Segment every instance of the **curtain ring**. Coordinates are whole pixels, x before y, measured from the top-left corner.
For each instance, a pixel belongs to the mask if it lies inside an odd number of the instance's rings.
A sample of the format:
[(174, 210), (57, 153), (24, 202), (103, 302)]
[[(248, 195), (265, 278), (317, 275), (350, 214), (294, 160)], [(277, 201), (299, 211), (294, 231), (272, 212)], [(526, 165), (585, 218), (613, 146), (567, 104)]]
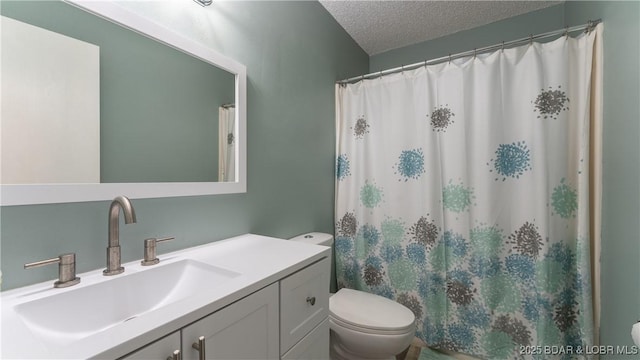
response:
[(425, 60), (424, 62), (424, 66), (426, 69), (427, 65), (428, 60)]
[(362, 75), (360, 79), (360, 81), (364, 81), (365, 77), (365, 75)]
[(449, 54), (448, 59), (448, 63), (450, 64), (452, 60), (452, 58), (451, 54)]
[(383, 71), (381, 71), (383, 70), (379, 71), (379, 77), (381, 78), (383, 75)]
[(565, 29), (565, 34), (564, 32), (565, 38), (566, 39), (568, 39), (569, 27), (570, 26), (566, 26)]
[(504, 41), (502, 41), (501, 49), (503, 53), (504, 51)]
[(404, 69), (405, 65), (401, 65), (401, 72), (404, 73)]
[(474, 48), (474, 55), (473, 56), (475, 60), (477, 53), (477, 48)]
[(530, 34), (529, 38), (530, 42), (530, 45), (534, 44), (533, 43), (533, 34)]

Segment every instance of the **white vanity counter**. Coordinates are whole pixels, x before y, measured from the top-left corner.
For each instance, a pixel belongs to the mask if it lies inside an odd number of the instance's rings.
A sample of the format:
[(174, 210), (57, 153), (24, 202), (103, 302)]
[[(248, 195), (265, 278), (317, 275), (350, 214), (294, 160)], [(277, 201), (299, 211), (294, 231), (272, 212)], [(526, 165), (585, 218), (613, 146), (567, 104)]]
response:
[[(158, 256), (162, 262), (152, 266), (141, 266), (139, 260), (124, 265), (125, 273), (114, 276), (102, 276), (102, 269), (80, 274), (81, 280), (80, 284), (63, 289), (53, 288), (51, 281), (8, 291), (2, 293), (2, 337), (0, 345), (1, 359), (81, 359), (92, 358), (115, 359), (126, 355), (145, 345), (182, 328), (300, 270), (330, 256), (330, 248), (262, 236), (248, 234), (208, 244)], [(111, 324), (100, 330), (82, 333), (82, 329), (76, 329), (72, 335), (54, 333), (31, 323), (18, 311), (38, 301), (47, 301), (52, 297), (68, 292), (72, 295), (95, 288), (117, 278), (131, 276), (162, 267), (177, 265), (185, 260), (214, 267), (230, 275), (225, 280), (190, 284), (189, 273), (177, 281), (176, 292), (185, 285), (198, 290), (186, 297), (174, 296), (129, 319)], [(72, 315), (102, 314), (105, 299), (96, 299), (95, 304), (81, 304), (81, 308), (65, 308), (65, 300), (58, 301), (63, 313)], [(116, 294), (113, 299), (125, 307), (137, 300), (128, 298), (129, 294)], [(143, 283), (135, 288), (145, 291)], [(281, 355), (288, 349), (279, 349)], [(328, 297), (328, 281), (325, 293)], [(325, 291), (324, 286), (319, 292)], [(167, 294), (157, 294), (162, 297)]]

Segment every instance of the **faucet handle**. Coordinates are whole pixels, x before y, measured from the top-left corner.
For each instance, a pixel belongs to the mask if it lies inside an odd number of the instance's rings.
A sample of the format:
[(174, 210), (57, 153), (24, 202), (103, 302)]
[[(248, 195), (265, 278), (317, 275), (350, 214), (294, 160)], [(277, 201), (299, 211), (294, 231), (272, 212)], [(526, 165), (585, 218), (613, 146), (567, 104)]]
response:
[(76, 256), (75, 253), (67, 253), (59, 256), (60, 257), (29, 263), (24, 265), (24, 269), (29, 269), (51, 264), (58, 263), (59, 277), (58, 281), (54, 282), (54, 287), (61, 288), (71, 286), (80, 283), (80, 278), (76, 276), (75, 265), (75, 260)]
[(164, 238), (149, 238), (144, 240), (144, 260), (141, 261), (141, 265), (146, 266), (154, 265), (160, 262), (156, 255), (156, 244), (169, 241), (175, 239), (175, 237), (166, 237)]

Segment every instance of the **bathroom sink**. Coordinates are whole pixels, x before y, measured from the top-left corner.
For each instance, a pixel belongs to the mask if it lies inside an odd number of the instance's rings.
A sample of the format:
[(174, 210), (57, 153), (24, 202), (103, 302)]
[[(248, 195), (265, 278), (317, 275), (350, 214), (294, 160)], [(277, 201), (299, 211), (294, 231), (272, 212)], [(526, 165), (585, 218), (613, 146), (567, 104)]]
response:
[(241, 274), (192, 260), (183, 260), (164, 265), (160, 265), (137, 272), (109, 278), (100, 282), (18, 305), (14, 310), (32, 332), (47, 343), (62, 346), (101, 332), (123, 323), (152, 312), (186, 298), (196, 295), (205, 287), (219, 284)]

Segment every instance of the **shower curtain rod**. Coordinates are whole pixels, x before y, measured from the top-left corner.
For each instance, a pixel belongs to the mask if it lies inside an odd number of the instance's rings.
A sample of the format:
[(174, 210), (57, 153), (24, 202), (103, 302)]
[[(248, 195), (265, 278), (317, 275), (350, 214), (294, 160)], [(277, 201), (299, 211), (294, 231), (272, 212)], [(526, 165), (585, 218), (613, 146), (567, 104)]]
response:
[(593, 30), (597, 24), (602, 23), (600, 18), (595, 20), (589, 20), (588, 23), (584, 24), (535, 35), (532, 34), (527, 37), (497, 44), (441, 57), (412, 64), (375, 72), (338, 81), (335, 83), (345, 86), (349, 83), (383, 76), (407, 70), (411, 70), (423, 66), (432, 65), (460, 58), (466, 57), (488, 52), (499, 49), (503, 49), (509, 46), (517, 45), (539, 39), (560, 35), (560, 34), (567, 35), (572, 32), (581, 31), (589, 32)]

